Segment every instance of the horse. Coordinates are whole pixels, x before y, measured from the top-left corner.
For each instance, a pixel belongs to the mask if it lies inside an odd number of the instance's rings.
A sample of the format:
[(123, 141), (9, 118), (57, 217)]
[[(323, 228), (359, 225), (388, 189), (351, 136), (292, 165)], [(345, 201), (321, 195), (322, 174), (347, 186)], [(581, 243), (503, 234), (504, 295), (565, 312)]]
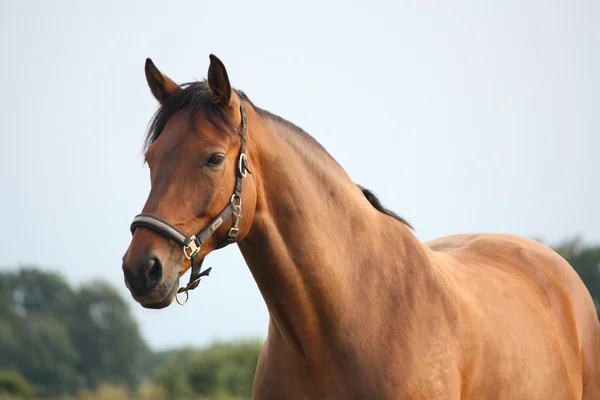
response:
[[(143, 153), (150, 170), (151, 188), (142, 212), (131, 222), (132, 239), (121, 261), (125, 283), (135, 301), (145, 308), (160, 309), (188, 296), (210, 269), (202, 270), (203, 261), (210, 252), (236, 243), (268, 308), (270, 326), (256, 368), (253, 391), (255, 399), (600, 399), (600, 325), (589, 292), (568, 262), (547, 246), (526, 237), (496, 233), (460, 233), (425, 242), (419, 240), (408, 222), (385, 207), (371, 191), (357, 184), (314, 138), (293, 123), (255, 105), (243, 91), (232, 88), (224, 63), (212, 53), (206, 80), (178, 84), (159, 70), (150, 58), (146, 59), (145, 74), (149, 89), (160, 105), (148, 127)], [(191, 269), (189, 284), (179, 286), (180, 277)]]

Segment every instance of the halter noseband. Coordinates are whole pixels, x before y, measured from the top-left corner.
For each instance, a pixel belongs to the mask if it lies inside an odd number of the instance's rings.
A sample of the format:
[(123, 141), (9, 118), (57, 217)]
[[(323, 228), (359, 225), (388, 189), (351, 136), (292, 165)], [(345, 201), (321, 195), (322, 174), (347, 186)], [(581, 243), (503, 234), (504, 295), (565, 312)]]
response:
[(130, 227), (132, 235), (137, 227), (146, 227), (165, 236), (182, 247), (185, 257), (191, 261), (191, 272), (188, 284), (178, 288), (177, 293), (186, 293), (186, 299), (182, 302), (176, 297), (177, 302), (182, 305), (186, 303), (189, 297), (189, 291), (195, 289), (203, 276), (208, 276), (212, 268), (201, 271), (203, 260), (198, 260), (197, 256), (202, 246), (217, 229), (228, 219), (233, 216), (234, 220), (226, 238), (216, 249), (222, 248), (234, 242), (239, 232), (239, 222), (241, 215), (242, 200), (241, 196), (243, 179), (250, 171), (246, 154), (246, 144), (247, 120), (245, 106), (243, 100), (239, 98), (240, 104), (242, 133), (241, 138), (241, 148), (238, 158), (234, 191), (230, 201), (220, 214), (210, 222), (208, 226), (195, 235), (189, 237), (174, 226), (158, 217), (148, 213), (143, 213), (135, 216)]

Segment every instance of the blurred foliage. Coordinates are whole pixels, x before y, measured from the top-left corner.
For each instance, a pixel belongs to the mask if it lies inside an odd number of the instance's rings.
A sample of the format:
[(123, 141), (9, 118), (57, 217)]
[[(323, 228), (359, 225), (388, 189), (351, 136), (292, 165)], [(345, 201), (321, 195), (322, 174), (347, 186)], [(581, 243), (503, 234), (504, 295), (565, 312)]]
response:
[(104, 382), (122, 385), (130, 389), (135, 389), (142, 378), (142, 366), (149, 352), (124, 301), (113, 288), (103, 282), (93, 282), (74, 291), (58, 274), (25, 267), (17, 272), (4, 272), (0, 274), (0, 369), (11, 369), (20, 372), (26, 379), (39, 388), (42, 396), (72, 394), (83, 388), (93, 388)]
[[(137, 326), (125, 302), (114, 288), (101, 281), (90, 282), (78, 288), (71, 287), (59, 275), (26, 267), (17, 272), (0, 272), (0, 400), (47, 398), (58, 400), (238, 400), (251, 398), (255, 370), (262, 344), (261, 340), (241, 340), (228, 343), (215, 343), (205, 348), (182, 348), (152, 353), (141, 338)], [(553, 248), (568, 260), (585, 283), (595, 302), (600, 318), (600, 246), (586, 246), (576, 237)]]
[(18, 371), (12, 370), (8, 370), (4, 371), (0, 371), (0, 400), (2, 396), (23, 399), (34, 399), (37, 389), (23, 377)]
[(109, 382), (125, 386), (130, 390), (135, 390), (141, 381), (143, 364), (148, 356), (149, 350), (138, 332), (137, 324), (133, 319), (124, 301), (114, 288), (102, 282), (95, 282), (84, 285), (76, 294), (75, 302), (70, 317), (71, 337), (75, 346), (79, 351), (80, 358), (77, 364), (77, 370), (86, 380), (86, 387), (94, 387), (100, 382)]
[(128, 390), (122, 387), (116, 385), (103, 383), (97, 386), (95, 390), (85, 389), (81, 390), (77, 393), (76, 400), (102, 400), (125, 399), (132, 399), (134, 398)]
[(196, 399), (200, 398), (221, 399), (251, 398), (254, 373), (262, 343), (256, 339), (229, 344), (216, 344), (206, 349), (182, 349), (158, 352), (150, 352), (140, 335), (137, 326), (124, 300), (112, 286), (100, 281), (89, 282), (74, 290), (59, 274), (31, 268), (24, 268), (17, 271), (0, 272), (0, 371), (0, 396), (29, 399), (36, 395), (42, 398), (94, 400), (113, 399)]
[(154, 375), (154, 382), (164, 388), (169, 399), (194, 395), (210, 396), (212, 399), (220, 396), (237, 396), (241, 398), (251, 398), (255, 370), (262, 345), (260, 340), (245, 340), (231, 343), (216, 343), (205, 349), (197, 350), (186, 349), (174, 351), (167, 357), (163, 365), (158, 368)]

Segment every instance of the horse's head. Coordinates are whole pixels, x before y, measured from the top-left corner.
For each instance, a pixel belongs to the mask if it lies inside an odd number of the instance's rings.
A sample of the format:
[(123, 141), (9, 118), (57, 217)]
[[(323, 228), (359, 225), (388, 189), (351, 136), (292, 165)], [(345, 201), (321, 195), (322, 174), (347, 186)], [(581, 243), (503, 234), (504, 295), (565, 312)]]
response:
[[(245, 150), (247, 126), (245, 110), (251, 108), (231, 87), (225, 67), (219, 59), (211, 54), (207, 80), (179, 86), (157, 69), (150, 59), (146, 60), (145, 73), (151, 92), (161, 105), (150, 126), (146, 146), (145, 159), (150, 168), (151, 189), (143, 209), (132, 225), (132, 240), (124, 256), (122, 265), (126, 284), (135, 300), (146, 308), (162, 308), (171, 304), (178, 290), (180, 278), (191, 266), (193, 278), (199, 278), (200, 264), (209, 252), (228, 243), (243, 239), (250, 227), (256, 204), (256, 189), (248, 168)], [(243, 218), (236, 218), (243, 211)]]

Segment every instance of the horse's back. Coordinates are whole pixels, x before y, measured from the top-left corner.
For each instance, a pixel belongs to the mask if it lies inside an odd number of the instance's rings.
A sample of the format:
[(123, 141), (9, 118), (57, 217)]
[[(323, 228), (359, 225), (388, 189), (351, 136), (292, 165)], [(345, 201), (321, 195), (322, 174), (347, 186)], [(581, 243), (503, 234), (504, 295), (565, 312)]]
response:
[(437, 256), (440, 275), (455, 291), (465, 305), (465, 313), (473, 319), (475, 331), (486, 331), (481, 337), (488, 342), (481, 345), (480, 350), (486, 352), (486, 358), (497, 353), (496, 365), (490, 364), (486, 366), (487, 372), (505, 374), (514, 365), (514, 373), (527, 371), (532, 382), (537, 378), (540, 383), (555, 378), (566, 392), (582, 399), (600, 399), (600, 326), (590, 294), (577, 274), (567, 261), (547, 246), (533, 240), (513, 235), (491, 234), (462, 234), (437, 239), (427, 243)]

